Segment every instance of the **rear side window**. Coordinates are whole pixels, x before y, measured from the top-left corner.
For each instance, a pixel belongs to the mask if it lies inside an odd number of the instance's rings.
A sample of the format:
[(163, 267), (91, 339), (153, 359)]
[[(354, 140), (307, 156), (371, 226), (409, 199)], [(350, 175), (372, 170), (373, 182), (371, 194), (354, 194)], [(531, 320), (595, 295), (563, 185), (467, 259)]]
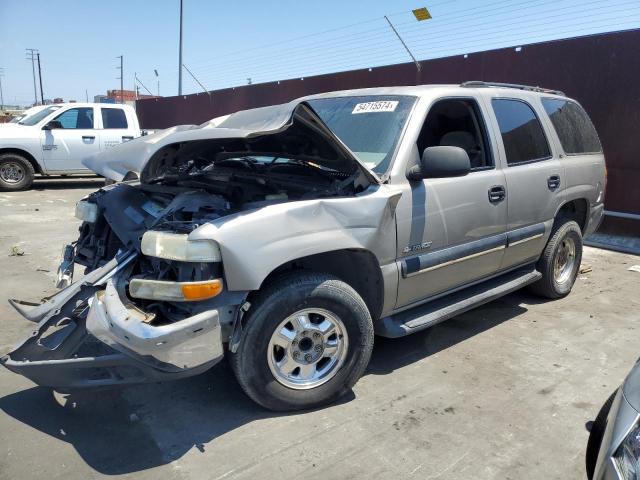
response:
[(63, 129), (94, 129), (93, 108), (86, 107), (84, 108), (74, 108), (67, 110), (55, 118), (55, 120), (59, 121)]
[(592, 123), (583, 108), (576, 103), (568, 100), (546, 98), (542, 100), (543, 107), (549, 116), (558, 136), (565, 153), (570, 154), (576, 154), (599, 153), (603, 151), (596, 131)]
[(551, 156), (550, 149), (541, 124), (531, 106), (521, 100), (501, 99), (493, 99), (492, 104), (499, 126), (505, 150), (508, 165), (512, 165), (546, 159)]
[(101, 110), (103, 126), (104, 129), (127, 129), (128, 127), (127, 121), (125, 113), (122, 109), (116, 108), (102, 108)]

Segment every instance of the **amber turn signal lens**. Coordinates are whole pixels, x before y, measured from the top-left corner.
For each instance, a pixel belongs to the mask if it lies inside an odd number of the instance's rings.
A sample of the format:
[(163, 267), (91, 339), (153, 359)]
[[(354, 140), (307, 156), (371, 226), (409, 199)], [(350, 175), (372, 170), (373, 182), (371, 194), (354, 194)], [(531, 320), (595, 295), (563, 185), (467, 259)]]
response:
[(221, 279), (216, 279), (211, 281), (195, 283), (185, 284), (182, 285), (182, 292), (185, 300), (202, 300), (211, 298), (217, 296), (222, 291), (223, 285)]

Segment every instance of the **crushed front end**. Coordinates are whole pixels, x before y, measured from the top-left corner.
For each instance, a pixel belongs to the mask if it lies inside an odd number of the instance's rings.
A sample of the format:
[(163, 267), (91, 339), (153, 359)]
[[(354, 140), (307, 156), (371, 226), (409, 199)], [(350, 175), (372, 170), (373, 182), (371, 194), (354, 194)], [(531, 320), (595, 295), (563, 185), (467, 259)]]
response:
[[(10, 300), (15, 309), (35, 325), (29, 335), (0, 361), (7, 369), (23, 375), (38, 384), (62, 389), (166, 380), (197, 374), (211, 367), (223, 357), (223, 343), (227, 338), (244, 294), (225, 291), (219, 250), (214, 241), (188, 241), (188, 233), (199, 225), (222, 215), (229, 206), (222, 197), (191, 190), (122, 184), (100, 190), (79, 203), (76, 212), (83, 221), (78, 242), (65, 248), (57, 282), (64, 288), (39, 304)], [(74, 269), (85, 268), (85, 276), (72, 283)]]

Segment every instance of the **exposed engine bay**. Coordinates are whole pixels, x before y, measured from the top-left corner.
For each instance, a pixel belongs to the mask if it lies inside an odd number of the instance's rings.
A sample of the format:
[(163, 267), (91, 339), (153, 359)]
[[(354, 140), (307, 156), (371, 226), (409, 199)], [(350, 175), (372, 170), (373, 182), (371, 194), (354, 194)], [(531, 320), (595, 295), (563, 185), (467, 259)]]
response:
[[(60, 291), (37, 304), (13, 299), (11, 303), (23, 317), (39, 325), (0, 363), (42, 385), (68, 388), (129, 383), (184, 377), (206, 370), (222, 358), (226, 342), (232, 350), (239, 343), (243, 314), (250, 308), (249, 293), (259, 290), (263, 278), (295, 259), (299, 249), (310, 254), (329, 248), (369, 249), (389, 245), (396, 239), (392, 213), (400, 193), (380, 187), (381, 180), (364, 166), (304, 103), (233, 114), (223, 127), (187, 127), (131, 141), (95, 159), (96, 170), (125, 176), (136, 165), (140, 180), (105, 186), (76, 204), (76, 216), (82, 220), (77, 241), (66, 247), (58, 274)], [(118, 149), (118, 161), (110, 162)], [(74, 273), (84, 275), (74, 280)]]

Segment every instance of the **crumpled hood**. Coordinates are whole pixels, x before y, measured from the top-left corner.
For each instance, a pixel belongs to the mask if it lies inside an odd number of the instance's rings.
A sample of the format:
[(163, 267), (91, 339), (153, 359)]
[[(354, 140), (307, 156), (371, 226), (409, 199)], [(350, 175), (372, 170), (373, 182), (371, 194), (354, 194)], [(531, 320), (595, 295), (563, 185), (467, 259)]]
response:
[[(333, 155), (305, 156), (306, 160), (312, 161), (322, 166), (344, 172), (359, 170), (373, 183), (380, 183), (380, 179), (363, 164), (357, 158), (349, 148), (332, 133), (306, 102), (296, 101), (290, 103), (241, 111), (230, 115), (217, 118), (198, 126), (194, 125), (177, 126), (130, 141), (84, 159), (82, 163), (96, 173), (121, 182), (129, 171), (138, 174), (142, 181), (148, 181), (157, 174), (158, 168), (153, 163), (154, 155), (167, 146), (195, 141), (212, 140), (226, 141), (236, 139), (253, 140), (269, 136), (283, 144), (294, 146), (293, 142), (301, 136), (312, 138), (322, 138), (323, 142), (331, 147)], [(292, 131), (296, 132), (297, 137), (293, 138)], [(288, 153), (285, 151), (273, 153)]]

